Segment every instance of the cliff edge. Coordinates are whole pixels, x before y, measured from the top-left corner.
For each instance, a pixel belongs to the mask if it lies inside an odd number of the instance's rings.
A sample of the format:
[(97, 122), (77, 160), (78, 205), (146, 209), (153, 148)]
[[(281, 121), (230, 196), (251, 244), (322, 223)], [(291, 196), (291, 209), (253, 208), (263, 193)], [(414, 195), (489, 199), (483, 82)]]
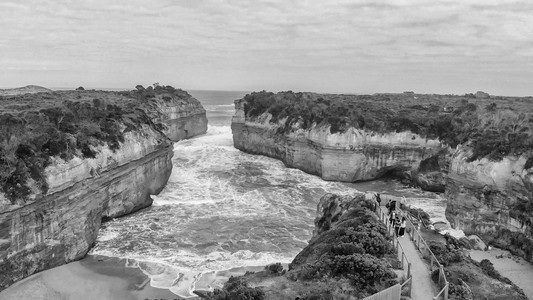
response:
[(0, 97), (0, 290), (21, 279), (34, 273), (82, 258), (94, 244), (102, 220), (121, 216), (151, 205), (150, 195), (158, 194), (166, 183), (172, 169), (173, 142), (207, 132), (207, 122), (205, 111), (199, 102), (184, 91), (168, 86), (144, 89), (138, 85), (137, 90), (128, 92), (78, 91), (47, 92)]
[[(280, 159), (287, 165), (320, 176), (324, 179), (351, 182), (369, 180), (392, 174), (410, 176), (412, 171), (417, 169), (421, 162), (437, 155), (446, 148), (436, 137), (424, 136), (420, 133), (409, 130), (410, 125), (402, 119), (395, 120), (400, 123), (398, 130), (391, 130), (383, 120), (395, 112), (382, 103), (378, 107), (368, 100), (359, 101), (355, 96), (284, 92), (276, 94), (261, 92), (251, 94), (235, 102), (236, 113), (232, 122), (234, 146), (242, 151), (269, 156)], [(355, 108), (359, 105), (369, 114), (366, 116)], [(383, 114), (384, 118), (376, 114)]]
[(487, 241), (515, 252), (533, 262), (533, 149), (533, 98), (504, 97), (494, 96), (486, 97), (446, 95), (426, 95), (413, 93), (361, 95), (341, 95), (285, 92), (273, 93), (263, 91), (249, 94), (235, 102), (236, 113), (232, 122), (233, 141), (236, 148), (246, 152), (264, 155), (282, 160), (286, 165), (320, 176), (324, 179), (351, 182), (375, 179), (387, 175), (398, 177), (426, 190), (445, 193), (448, 200), (446, 214), (454, 228), (463, 229), (468, 234), (482, 234)]

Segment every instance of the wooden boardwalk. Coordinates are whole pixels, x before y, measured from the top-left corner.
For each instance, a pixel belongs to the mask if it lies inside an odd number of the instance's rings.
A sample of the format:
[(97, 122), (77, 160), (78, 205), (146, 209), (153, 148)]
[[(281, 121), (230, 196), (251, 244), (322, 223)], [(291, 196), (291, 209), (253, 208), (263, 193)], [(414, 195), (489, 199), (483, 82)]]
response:
[[(416, 249), (415, 241), (411, 240), (410, 235), (406, 232), (404, 236), (397, 239), (407, 259), (411, 264), (410, 272), (412, 276), (412, 286), (410, 299), (417, 300), (432, 300), (438, 292), (438, 289), (431, 279), (431, 272), (430, 267), (426, 260), (423, 258), (421, 253)], [(383, 205), (375, 211), (379, 215), (383, 213), (386, 215), (387, 210)], [(388, 225), (388, 218), (380, 216), (386, 225)]]
[(411, 273), (413, 277), (413, 281), (411, 299), (416, 300), (431, 300), (438, 293), (436, 286), (431, 280), (429, 266), (421, 256), (420, 252), (416, 249), (415, 245), (407, 234), (404, 236), (399, 238), (399, 241), (403, 248), (405, 254), (411, 264)]

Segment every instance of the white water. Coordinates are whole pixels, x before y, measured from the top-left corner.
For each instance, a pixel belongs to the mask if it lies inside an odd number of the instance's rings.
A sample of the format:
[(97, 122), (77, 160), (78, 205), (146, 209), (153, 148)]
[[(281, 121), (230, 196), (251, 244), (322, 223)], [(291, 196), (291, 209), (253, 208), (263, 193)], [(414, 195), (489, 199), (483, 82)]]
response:
[(426, 210), (434, 221), (444, 221), (444, 200), (434, 194), (414, 189), (407, 189), (395, 181), (377, 181), (354, 184), (328, 182), (299, 170), (286, 168), (279, 160), (244, 153), (234, 148), (229, 123), (234, 108), (226, 101), (222, 103), (211, 103), (206, 105), (210, 125), (206, 135), (176, 143), (174, 148), (173, 171), (166, 188), (154, 200), (153, 206), (128, 216), (105, 223), (100, 231), (96, 246), (90, 253), (130, 259), (127, 266), (139, 268), (150, 277), (152, 287), (166, 288), (183, 297), (191, 297), (194, 289), (209, 289), (222, 284), (225, 278), (217, 275), (222, 271), (241, 267), (262, 266), (276, 262), (289, 263), (306, 244), (312, 234), (317, 203), (324, 193), (353, 194), (368, 191), (375, 191), (395, 197), (406, 196), (407, 203)]

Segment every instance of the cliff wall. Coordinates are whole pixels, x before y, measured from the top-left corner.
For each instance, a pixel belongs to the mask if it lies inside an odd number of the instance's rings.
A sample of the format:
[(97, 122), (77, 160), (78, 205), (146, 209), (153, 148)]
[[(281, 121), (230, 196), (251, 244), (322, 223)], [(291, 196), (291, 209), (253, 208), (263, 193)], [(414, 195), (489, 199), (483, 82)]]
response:
[(533, 262), (533, 255), (531, 237), (533, 233), (532, 228), (533, 219), (531, 202), (533, 198), (533, 168), (526, 165), (528, 159), (526, 154), (519, 156), (506, 156), (500, 161), (491, 161), (485, 158), (471, 162), (467, 160), (471, 151), (465, 147), (459, 147), (452, 155), (447, 178), (446, 191), (447, 204), (446, 217), (454, 228), (464, 230), (466, 234), (477, 234), (483, 237), (487, 241), (515, 252), (528, 260)]
[(232, 127), (234, 146), (238, 149), (246, 152), (265, 155), (282, 160), (287, 166), (300, 169), (306, 172), (320, 176), (326, 180), (335, 180), (349, 182), (369, 180), (375, 179), (392, 172), (405, 174), (409, 176), (413, 170), (417, 170), (420, 162), (431, 157), (438, 155), (444, 148), (438, 140), (423, 138), (419, 135), (407, 131), (396, 133), (377, 133), (372, 131), (350, 127), (346, 131), (332, 134), (328, 126), (314, 126), (308, 129), (300, 129), (297, 124), (294, 130), (286, 134), (280, 133), (281, 123), (276, 124), (270, 123), (270, 116), (266, 114), (254, 120), (246, 120), (242, 101), (236, 101), (236, 113), (232, 121)]
[[(94, 244), (102, 220), (122, 216), (151, 205), (152, 200), (149, 196), (157, 194), (164, 188), (172, 170), (173, 142), (206, 132), (207, 126), (205, 111), (197, 100), (189, 96), (163, 100), (158, 96), (145, 103), (150, 105), (140, 107), (144, 112), (140, 115), (144, 121), (137, 125), (135, 130), (125, 130), (127, 126), (120, 124), (124, 136), (117, 148), (112, 150), (107, 144), (91, 145), (90, 148), (95, 157), (85, 157), (77, 154), (69, 160), (54, 156), (49, 158), (48, 164), (42, 173), (47, 187), (46, 193), (35, 187), (35, 183), (31, 178), (27, 180), (31, 194), (24, 199), (8, 199), (8, 195), (0, 191), (0, 290), (21, 279), (34, 273), (82, 258)], [(80, 92), (82, 96), (88, 92)]]
[(159, 120), (166, 125), (164, 132), (171, 140), (176, 141), (196, 136), (205, 133), (207, 130), (207, 124), (206, 111), (197, 100), (193, 98), (186, 99), (188, 100), (168, 101), (158, 101), (158, 109), (161, 113), (159, 114), (160, 118)]
[(533, 178), (533, 124), (531, 98), (495, 97), (489, 105), (486, 100), (476, 100), (466, 96), (389, 94), (363, 95), (333, 95), (306, 93), (281, 92), (276, 94), (262, 91), (250, 94), (235, 102), (236, 112), (232, 122), (234, 146), (243, 151), (278, 158), (288, 166), (318, 175), (327, 180), (354, 181), (375, 179), (386, 174), (408, 179), (410, 183), (430, 191), (445, 192), (448, 201), (446, 215), (454, 228), (463, 230), (468, 234), (480, 234), (485, 241), (510, 250), (533, 262)]

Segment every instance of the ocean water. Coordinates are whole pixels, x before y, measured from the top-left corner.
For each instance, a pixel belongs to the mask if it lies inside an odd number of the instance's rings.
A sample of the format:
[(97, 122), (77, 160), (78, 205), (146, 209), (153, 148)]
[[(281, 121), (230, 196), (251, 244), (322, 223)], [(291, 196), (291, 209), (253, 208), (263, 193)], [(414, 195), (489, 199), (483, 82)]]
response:
[(444, 217), (445, 201), (436, 194), (405, 187), (398, 182), (381, 180), (354, 184), (325, 181), (296, 169), (286, 168), (282, 162), (271, 158), (243, 153), (233, 147), (230, 125), (234, 109), (233, 100), (243, 97), (246, 92), (190, 91), (206, 108), (209, 125), (206, 135), (178, 142), (174, 145), (173, 171), (166, 187), (154, 200), (153, 206), (130, 215), (104, 223), (98, 237), (96, 245), (89, 253), (129, 259), (128, 266), (139, 268), (150, 277), (152, 286), (167, 289), (184, 298), (193, 296), (192, 289), (209, 289), (222, 285), (228, 270), (238, 268), (243, 272), (247, 269), (276, 262), (289, 263), (311, 238), (316, 214), (316, 205), (324, 193), (353, 194), (370, 191), (381, 192), (384, 199), (406, 197), (408, 203), (424, 209), (429, 212), (433, 221), (447, 223)]

